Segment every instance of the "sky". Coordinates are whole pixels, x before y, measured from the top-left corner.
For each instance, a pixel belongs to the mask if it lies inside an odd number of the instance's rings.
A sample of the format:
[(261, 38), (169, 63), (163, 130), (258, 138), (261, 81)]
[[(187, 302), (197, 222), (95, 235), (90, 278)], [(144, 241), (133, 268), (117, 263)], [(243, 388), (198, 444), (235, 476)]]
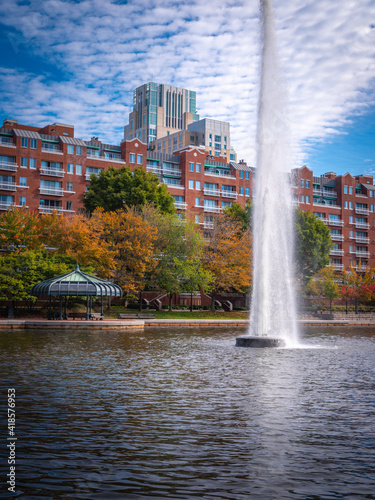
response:
[[(94, 136), (109, 144), (119, 144), (132, 107), (132, 92), (134, 88), (151, 80), (197, 91), (197, 110), (201, 118), (207, 117), (231, 122), (231, 142), (240, 158), (255, 166), (256, 158), (256, 133), (261, 43), (258, 0), (191, 0), (187, 1), (165, 0), (2, 0), (0, 4), (0, 41), (2, 49), (0, 63), (0, 119), (13, 118), (23, 124), (41, 126), (56, 122), (74, 124), (76, 136), (87, 140)], [(295, 150), (295, 166), (307, 165), (317, 176), (329, 171), (354, 174), (375, 174), (375, 0), (274, 0), (274, 11), (279, 57), (288, 97), (288, 117)]]

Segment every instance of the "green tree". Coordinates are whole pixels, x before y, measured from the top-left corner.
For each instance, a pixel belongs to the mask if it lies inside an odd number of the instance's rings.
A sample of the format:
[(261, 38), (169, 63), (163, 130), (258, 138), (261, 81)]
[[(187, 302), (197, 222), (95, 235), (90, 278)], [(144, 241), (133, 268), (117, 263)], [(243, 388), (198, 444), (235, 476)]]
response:
[(90, 184), (84, 198), (84, 206), (89, 212), (93, 212), (97, 207), (101, 207), (106, 211), (114, 211), (128, 207), (137, 206), (141, 207), (147, 204), (152, 204), (159, 208), (162, 213), (175, 213), (174, 201), (165, 184), (160, 184), (159, 178), (151, 172), (148, 172), (141, 167), (136, 167), (133, 172), (127, 165), (119, 169), (110, 166), (107, 170), (102, 170), (98, 176), (92, 175), (90, 180)]
[(150, 282), (166, 293), (169, 299), (169, 308), (172, 309), (172, 302), (175, 294), (186, 291), (190, 292), (199, 289), (206, 290), (211, 276), (203, 267), (202, 259), (204, 246), (204, 241), (200, 232), (195, 223), (188, 219), (182, 220), (175, 214), (164, 214), (148, 205), (142, 212), (143, 216), (151, 225), (157, 229), (157, 236), (155, 244), (155, 257), (157, 264), (154, 271), (150, 276)]
[(240, 225), (243, 231), (245, 231), (249, 228), (252, 229), (252, 210), (253, 208), (252, 201), (249, 197), (246, 201), (245, 208), (243, 208), (240, 204), (236, 202), (232, 203), (232, 205), (228, 207), (223, 210), (224, 215)]
[(309, 287), (310, 291), (319, 296), (322, 296), (328, 299), (330, 304), (330, 313), (332, 313), (332, 303), (334, 299), (339, 297), (341, 293), (340, 288), (338, 281), (340, 278), (335, 272), (334, 268), (330, 266), (321, 269), (317, 274), (311, 281)]
[(43, 280), (69, 272), (72, 268), (72, 262), (65, 258), (52, 254), (48, 251), (39, 249), (35, 250), (26, 250), (22, 252), (13, 252), (6, 254), (0, 254), (0, 300), (5, 301), (11, 301), (14, 308), (18, 300), (33, 302), (37, 299), (29, 294), (33, 285)]
[(329, 264), (329, 253), (332, 247), (332, 243), (329, 230), (324, 223), (308, 211), (304, 212), (297, 208), (295, 219), (296, 241), (296, 253), (297, 271), (303, 283), (306, 285), (309, 279), (321, 269)]

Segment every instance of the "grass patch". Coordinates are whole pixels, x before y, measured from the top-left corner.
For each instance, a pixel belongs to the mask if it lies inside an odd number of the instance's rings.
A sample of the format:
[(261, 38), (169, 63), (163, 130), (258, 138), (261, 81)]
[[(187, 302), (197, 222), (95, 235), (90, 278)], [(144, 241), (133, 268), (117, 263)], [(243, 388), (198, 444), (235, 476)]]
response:
[[(180, 311), (176, 310), (171, 312), (163, 310), (164, 311), (144, 310), (141, 314), (151, 314), (155, 315), (157, 319), (228, 319), (244, 319), (244, 320), (248, 319), (248, 315), (249, 315), (247, 311), (234, 311), (230, 312), (218, 311), (213, 312), (211, 311), (193, 311), (191, 314), (190, 311)], [(117, 318), (118, 313), (125, 313), (136, 314), (140, 312), (137, 310), (132, 310), (126, 309), (120, 310), (116, 308), (116, 311), (105, 311), (105, 317), (110, 318), (110, 317)]]

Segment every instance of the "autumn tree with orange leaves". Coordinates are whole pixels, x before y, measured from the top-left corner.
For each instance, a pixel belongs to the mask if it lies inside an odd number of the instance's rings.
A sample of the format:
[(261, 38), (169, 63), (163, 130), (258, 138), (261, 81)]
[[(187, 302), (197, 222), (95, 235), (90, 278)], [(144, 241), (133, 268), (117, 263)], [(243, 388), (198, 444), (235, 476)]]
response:
[(56, 253), (62, 256), (70, 257), (73, 261), (77, 260), (80, 265), (92, 268), (93, 272), (104, 278), (110, 278), (115, 267), (115, 250), (111, 249), (110, 245), (97, 231), (93, 230), (93, 226), (89, 218), (81, 214), (76, 214), (61, 216), (55, 212), (51, 214), (46, 214), (41, 216), (42, 237), (43, 242), (49, 247), (51, 252)]
[(123, 289), (125, 293), (137, 293), (143, 290), (146, 282), (144, 277), (158, 264), (154, 258), (154, 243), (156, 239), (157, 230), (141, 217), (123, 210), (119, 210), (111, 212), (105, 212), (102, 208), (98, 208), (93, 212), (90, 222), (91, 231), (98, 236), (107, 244), (110, 251), (115, 254), (115, 262), (116, 264), (114, 274), (115, 280)]
[(375, 268), (371, 268), (367, 267), (362, 273), (358, 273), (354, 267), (350, 265), (350, 270), (343, 270), (343, 280), (344, 284), (341, 288), (341, 295), (344, 300), (353, 301), (355, 305), (355, 313), (358, 314), (358, 309), (359, 303), (367, 303), (375, 300)]
[(211, 309), (215, 311), (215, 299), (218, 294), (233, 291), (241, 293), (247, 292), (251, 285), (251, 271), (252, 241), (250, 229), (244, 231), (239, 223), (225, 216), (221, 216), (214, 219), (214, 226), (207, 241), (204, 254), (204, 266), (212, 274), (211, 289)]

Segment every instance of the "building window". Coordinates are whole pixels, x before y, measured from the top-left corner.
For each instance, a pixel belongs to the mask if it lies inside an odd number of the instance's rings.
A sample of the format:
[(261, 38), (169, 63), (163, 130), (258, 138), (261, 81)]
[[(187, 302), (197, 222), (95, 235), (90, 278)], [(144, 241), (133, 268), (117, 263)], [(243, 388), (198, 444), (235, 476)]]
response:
[(304, 179), (301, 179), (300, 182), (300, 187), (303, 188), (304, 188)]
[(67, 153), (70, 154), (74, 154), (74, 145), (70, 145), (70, 143), (67, 147)]
[(308, 194), (306, 197), (306, 204), (310, 204), (310, 197)]
[(200, 205), (201, 207), (201, 200), (198, 196), (196, 199), (195, 197), (195, 206), (199, 207)]
[(344, 194), (348, 194), (348, 186), (346, 185), (344, 185)]
[(189, 172), (194, 172), (194, 164), (193, 162), (189, 162)]
[(27, 186), (27, 178), (25, 177), (20, 177), (20, 182), (19, 180), (20, 184), (19, 185), (23, 187)]
[(72, 174), (74, 173), (74, 165), (72, 163), (68, 163), (67, 166), (67, 173)]
[(70, 192), (74, 191), (73, 190), (73, 183), (71, 182), (67, 182), (66, 190)]
[(30, 161), (30, 165), (29, 165), (31, 169), (36, 169), (37, 165), (37, 160), (34, 158), (30, 158), (29, 163)]
[(82, 175), (82, 165), (77, 164), (76, 167), (76, 175)]
[(37, 140), (35, 139), (30, 139), (30, 148), (32, 149), (36, 149), (37, 147)]
[(194, 180), (189, 180), (189, 189), (194, 189)]
[(370, 211), (373, 212), (374, 210), (374, 205), (372, 204), (370, 204)]
[(198, 225), (200, 222), (200, 215), (196, 214), (195, 217), (195, 221)]
[(306, 188), (310, 188), (310, 180), (306, 180)]
[(304, 203), (305, 199), (304, 201), (304, 195), (300, 195), (300, 202), (303, 203)]
[(22, 137), (21, 140), (21, 145), (22, 147), (26, 147), (27, 149), (28, 145), (28, 138)]
[(353, 209), (353, 202), (351, 201), (349, 201), (349, 209)]
[(354, 223), (354, 219), (353, 216), (349, 216), (349, 223), (352, 224)]
[(349, 195), (352, 195), (353, 193), (353, 187), (349, 186)]
[(249, 180), (250, 178), (250, 172), (246, 171), (245, 174), (245, 179)]
[(21, 206), (25, 206), (26, 204), (26, 197), (24, 196), (20, 196), (19, 199), (19, 205)]
[(223, 209), (226, 208), (230, 207), (232, 204), (231, 202), (223, 201), (222, 202), (222, 207)]
[(348, 209), (348, 201), (345, 200), (344, 203), (344, 208), (347, 209)]
[(240, 186), (239, 189), (239, 195), (243, 195), (244, 193), (244, 188)]
[(82, 155), (83, 151), (82, 146), (76, 146), (76, 154), (78, 155)]
[(245, 190), (245, 196), (250, 196), (250, 188), (246, 187)]
[(369, 190), (369, 197), (373, 197), (373, 191), (371, 190)]
[(28, 158), (24, 157), (21, 157), (21, 167), (23, 168), (27, 168)]
[(135, 162), (135, 153), (130, 153), (129, 156), (129, 162), (134, 164)]
[(201, 165), (200, 163), (196, 163), (196, 172), (199, 173), (201, 172)]
[(143, 154), (138, 154), (137, 157), (137, 163), (138, 165), (142, 165), (143, 163)]
[(244, 172), (243, 171), (239, 171), (239, 178), (242, 179), (244, 178)]
[(196, 181), (196, 190), (201, 190), (201, 181)]
[(73, 210), (73, 202), (71, 201), (67, 201), (66, 204), (66, 210), (70, 210), (69, 211)]

